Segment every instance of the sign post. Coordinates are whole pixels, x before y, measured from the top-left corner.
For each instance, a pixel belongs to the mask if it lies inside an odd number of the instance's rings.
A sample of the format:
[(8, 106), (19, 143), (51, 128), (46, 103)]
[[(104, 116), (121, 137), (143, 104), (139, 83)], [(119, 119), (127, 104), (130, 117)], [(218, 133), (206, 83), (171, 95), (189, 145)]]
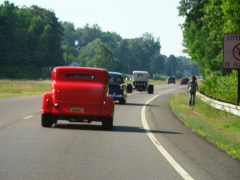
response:
[(225, 34), (224, 37), (224, 53), (223, 64), (223, 68), (227, 68), (236, 69), (238, 70), (238, 90), (237, 105), (240, 105), (240, 34)]

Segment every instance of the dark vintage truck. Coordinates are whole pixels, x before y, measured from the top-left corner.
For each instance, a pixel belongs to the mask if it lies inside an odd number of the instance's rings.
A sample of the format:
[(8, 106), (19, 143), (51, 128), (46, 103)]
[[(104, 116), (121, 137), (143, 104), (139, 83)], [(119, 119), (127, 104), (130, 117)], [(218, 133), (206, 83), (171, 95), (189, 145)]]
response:
[(99, 68), (75, 67), (57, 67), (53, 69), (52, 74), (51, 92), (45, 93), (42, 100), (42, 106), (41, 115), (42, 113), (41, 123), (43, 127), (51, 127), (59, 121), (57, 120), (66, 120), (70, 122), (85, 122), (90, 123), (93, 121), (97, 121), (102, 122), (102, 127), (105, 129), (111, 129), (113, 126), (114, 106), (114, 102), (112, 97), (108, 95), (108, 87), (109, 75), (107, 70)]

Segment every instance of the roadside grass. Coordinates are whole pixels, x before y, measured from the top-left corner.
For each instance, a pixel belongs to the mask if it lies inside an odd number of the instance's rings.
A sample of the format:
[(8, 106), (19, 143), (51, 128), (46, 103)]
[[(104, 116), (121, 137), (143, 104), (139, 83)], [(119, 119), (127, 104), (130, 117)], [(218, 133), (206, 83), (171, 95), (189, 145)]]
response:
[[(50, 91), (50, 85), (51, 81), (50, 80), (46, 80), (42, 81), (42, 80), (37, 81), (25, 80), (0, 80), (0, 98), (7, 97), (19, 96), (30, 95), (40, 95)], [(154, 80), (150, 79), (149, 82), (149, 84), (158, 85), (165, 84), (166, 82), (167, 81)], [(133, 82), (129, 80), (126, 80), (125, 82), (126, 84), (131, 83)]]
[(181, 121), (196, 132), (198, 134), (205, 138), (220, 148), (225, 151), (233, 157), (240, 160), (240, 117), (231, 114), (223, 111), (218, 110), (210, 106), (206, 103), (197, 98), (196, 99), (196, 104), (194, 108), (188, 105), (188, 94), (176, 94), (171, 97), (170, 102), (170, 106), (172, 110)]
[[(50, 80), (42, 81), (21, 80), (0, 80), (0, 98), (7, 97), (19, 96), (30, 95), (40, 95), (50, 91)], [(165, 81), (153, 80), (149, 80), (149, 84), (158, 85), (164, 84), (166, 83)], [(126, 80), (125, 82), (126, 84), (131, 83), (132, 83), (132, 81)]]
[(0, 98), (5, 97), (19, 96), (30, 95), (38, 95), (43, 94), (50, 91), (50, 81), (39, 81), (21, 80), (0, 80)]

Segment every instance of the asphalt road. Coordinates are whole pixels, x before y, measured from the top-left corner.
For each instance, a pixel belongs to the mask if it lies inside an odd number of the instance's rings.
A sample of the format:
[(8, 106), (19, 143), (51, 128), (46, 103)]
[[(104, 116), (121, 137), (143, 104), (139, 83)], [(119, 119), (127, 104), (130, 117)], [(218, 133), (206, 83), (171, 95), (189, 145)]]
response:
[(186, 86), (169, 84), (167, 85), (155, 86), (154, 94), (148, 94), (145, 92), (134, 92), (128, 95), (127, 104), (121, 105), (115, 102), (114, 127), (112, 131), (105, 131), (101, 129), (101, 123), (97, 122), (92, 122), (91, 124), (77, 123), (70, 123), (66, 121), (61, 121), (52, 128), (43, 128), (40, 123), (41, 119), (40, 112), (42, 96), (31, 96), (8, 98), (4, 98), (0, 99), (0, 180), (111, 180), (180, 180), (185, 179), (208, 180), (240, 180), (240, 162), (232, 158), (224, 152), (201, 137), (195, 134), (192, 130), (188, 128), (171, 112), (168, 102), (171, 94), (179, 92), (186, 92)]

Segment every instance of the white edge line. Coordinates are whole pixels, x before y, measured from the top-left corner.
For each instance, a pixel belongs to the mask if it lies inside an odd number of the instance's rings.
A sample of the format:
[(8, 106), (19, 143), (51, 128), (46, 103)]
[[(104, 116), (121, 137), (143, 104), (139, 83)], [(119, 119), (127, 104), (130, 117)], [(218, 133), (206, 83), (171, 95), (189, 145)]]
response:
[(161, 95), (156, 95), (145, 103), (141, 111), (141, 114), (142, 124), (148, 136), (152, 142), (157, 148), (160, 152), (165, 158), (172, 166), (183, 178), (185, 180), (195, 180), (178, 164), (172, 157), (164, 148), (161, 144), (155, 137), (149, 127), (147, 122), (145, 114), (146, 106), (148, 103), (159, 96)]
[(24, 119), (29, 119), (33, 117), (34, 116), (30, 115), (23, 118)]

